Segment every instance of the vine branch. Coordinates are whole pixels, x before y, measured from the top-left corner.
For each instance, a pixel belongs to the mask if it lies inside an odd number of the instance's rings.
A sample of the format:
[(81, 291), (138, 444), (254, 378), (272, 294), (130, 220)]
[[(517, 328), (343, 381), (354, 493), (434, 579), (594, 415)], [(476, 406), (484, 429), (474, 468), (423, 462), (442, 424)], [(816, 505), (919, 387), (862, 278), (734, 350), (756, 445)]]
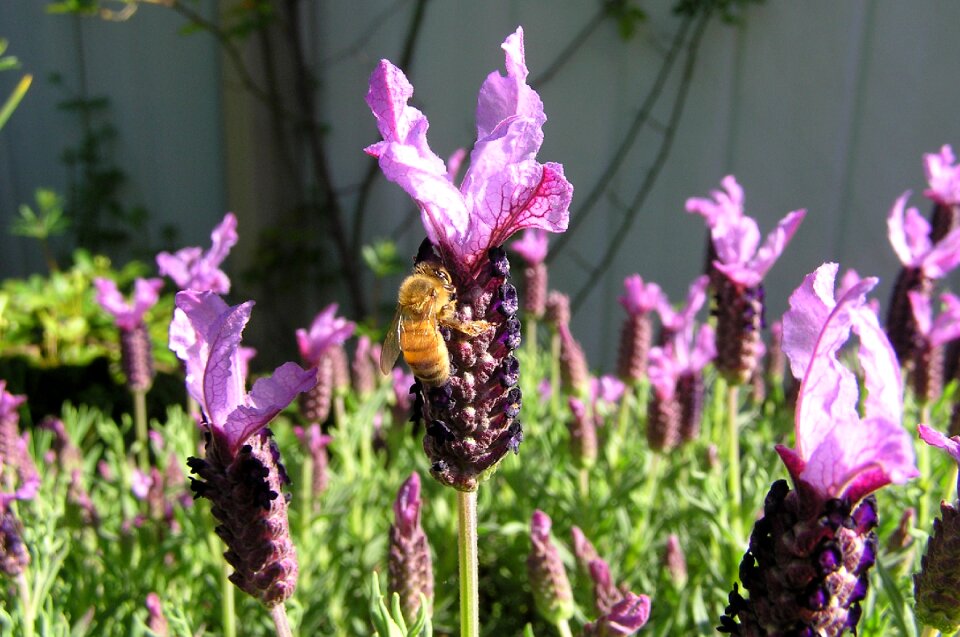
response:
[(654, 162), (646, 173), (644, 180), (629, 206), (628, 211), (601, 259), (589, 273), (587, 282), (577, 291), (571, 302), (571, 309), (575, 311), (594, 287), (594, 280), (607, 270), (622, 245), (631, 226), (666, 162), (691, 86), (698, 50), (706, 27), (713, 12), (708, 9), (701, 15), (695, 31), (686, 48), (686, 57), (682, 76), (666, 128)]

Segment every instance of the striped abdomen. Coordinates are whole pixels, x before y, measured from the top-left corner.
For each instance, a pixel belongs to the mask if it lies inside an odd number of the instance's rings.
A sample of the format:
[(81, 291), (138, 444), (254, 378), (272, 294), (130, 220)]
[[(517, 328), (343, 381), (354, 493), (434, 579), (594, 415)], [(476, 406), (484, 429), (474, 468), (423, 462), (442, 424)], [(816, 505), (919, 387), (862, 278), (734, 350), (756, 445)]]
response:
[(449, 378), (450, 365), (446, 345), (435, 320), (429, 319), (425, 320), (405, 319), (400, 336), (400, 344), (404, 359), (414, 375), (426, 385), (441, 385)]

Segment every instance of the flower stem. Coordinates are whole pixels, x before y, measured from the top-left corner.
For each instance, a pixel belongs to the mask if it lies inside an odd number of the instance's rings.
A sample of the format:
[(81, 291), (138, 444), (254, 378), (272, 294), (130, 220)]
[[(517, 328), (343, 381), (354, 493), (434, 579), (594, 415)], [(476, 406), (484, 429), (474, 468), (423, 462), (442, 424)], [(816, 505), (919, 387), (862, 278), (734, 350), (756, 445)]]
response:
[(477, 491), (458, 491), (458, 510), (459, 532), (458, 543), (460, 590), (461, 637), (479, 637), (478, 557), (477, 552)]
[(236, 637), (235, 588), (229, 578), (231, 568), (224, 558), (221, 562), (221, 593), (222, 597), (221, 610), (221, 614), (222, 626), (224, 637)]
[(277, 637), (292, 637), (292, 632), (290, 628), (284, 604), (280, 603), (270, 607), (270, 613), (275, 625)]
[(572, 637), (572, 633), (567, 619), (562, 619), (555, 625), (561, 637)]
[(727, 418), (728, 440), (728, 488), (731, 501), (732, 529), (739, 543), (742, 535), (742, 525), (741, 520), (742, 506), (740, 458), (738, 420), (739, 386), (731, 383), (727, 387)]
[(921, 633), (921, 637), (935, 637), (941, 634), (939, 630), (929, 626), (924, 626)]
[(561, 346), (559, 334), (554, 331), (551, 338), (551, 354), (550, 358), (551, 364), (550, 374), (551, 388), (551, 411), (554, 416), (559, 416), (561, 409), (561, 391), (560, 356)]
[[(917, 507), (917, 521), (924, 521), (929, 520), (929, 516), (931, 492), (934, 488), (935, 481), (931, 477), (931, 460), (930, 456), (929, 445), (925, 444), (919, 444), (919, 450), (917, 455), (919, 476), (918, 481), (922, 491)], [(925, 402), (921, 409), (920, 421), (924, 423), (930, 422), (930, 412), (929, 407)], [(943, 499), (949, 499), (948, 495)]]
[(300, 537), (301, 541), (305, 540), (309, 531), (310, 523), (313, 513), (313, 504), (314, 496), (312, 487), (313, 483), (314, 462), (308, 451), (305, 455), (301, 471), (300, 500)]
[(134, 421), (137, 443), (137, 456), (139, 469), (145, 473), (149, 473), (149, 446), (147, 420), (146, 399), (146, 392), (143, 390), (131, 390), (134, 407)]
[(20, 602), (22, 607), (23, 633), (24, 637), (33, 637), (35, 633), (36, 610), (33, 592), (24, 572), (17, 574), (16, 580), (20, 593)]

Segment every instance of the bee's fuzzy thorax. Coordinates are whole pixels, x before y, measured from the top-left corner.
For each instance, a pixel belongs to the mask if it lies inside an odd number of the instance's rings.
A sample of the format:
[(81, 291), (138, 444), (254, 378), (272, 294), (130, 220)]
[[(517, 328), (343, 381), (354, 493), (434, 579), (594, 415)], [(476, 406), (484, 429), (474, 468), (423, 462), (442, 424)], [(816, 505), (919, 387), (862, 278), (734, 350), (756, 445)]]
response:
[[(422, 399), (415, 401), (414, 418), (425, 423), (424, 449), (432, 463), (431, 473), (441, 483), (471, 492), (510, 450), (516, 451), (522, 438), (522, 428), (517, 418), (521, 402), (520, 388), (516, 386), (519, 378), (519, 362), (512, 353), (520, 344), (519, 302), (515, 288), (509, 281), (510, 265), (501, 247), (489, 250), (487, 263), (472, 280), (454, 280), (457, 293), (457, 319), (464, 321), (486, 320), (490, 328), (473, 337), (454, 329), (443, 329), (450, 362), (450, 376), (446, 383), (436, 386), (428, 386), (418, 380), (415, 386)], [(434, 252), (421, 249), (417, 259), (437, 259)]]

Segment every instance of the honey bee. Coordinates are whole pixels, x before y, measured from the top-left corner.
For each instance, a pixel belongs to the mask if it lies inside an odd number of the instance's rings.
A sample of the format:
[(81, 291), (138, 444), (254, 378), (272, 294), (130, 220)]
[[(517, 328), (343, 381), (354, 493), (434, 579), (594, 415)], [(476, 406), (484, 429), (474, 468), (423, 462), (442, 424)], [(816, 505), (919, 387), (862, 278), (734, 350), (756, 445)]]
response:
[(443, 326), (457, 330), (469, 336), (479, 335), (492, 326), (484, 320), (462, 321), (455, 317), (456, 292), (448, 270), (440, 265), (428, 262), (420, 262), (414, 268), (413, 273), (404, 280), (399, 289), (397, 310), (388, 331), (381, 351), (380, 370), (387, 375), (401, 352), (413, 375), (426, 385), (435, 386), (444, 384), (450, 375), (450, 364), (446, 344), (439, 328)]

